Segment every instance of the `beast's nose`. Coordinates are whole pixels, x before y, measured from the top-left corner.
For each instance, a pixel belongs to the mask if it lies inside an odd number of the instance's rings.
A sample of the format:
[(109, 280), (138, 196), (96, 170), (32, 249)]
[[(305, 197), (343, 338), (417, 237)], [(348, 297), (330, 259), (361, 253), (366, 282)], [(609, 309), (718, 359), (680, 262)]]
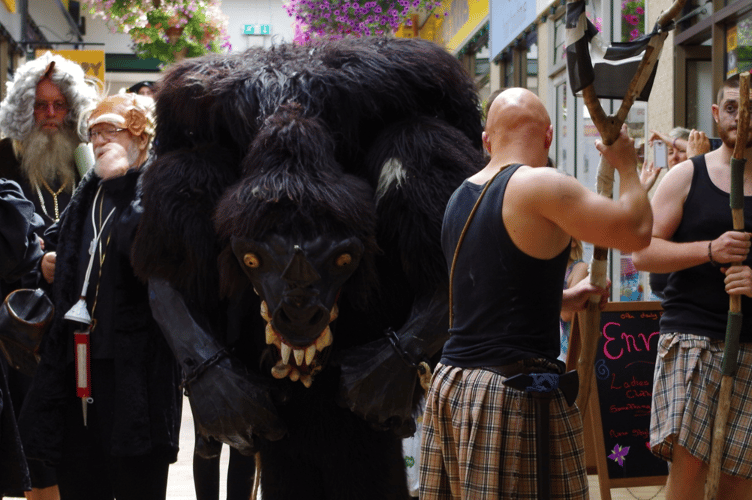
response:
[(300, 246), (295, 245), (293, 256), (283, 272), (282, 277), (288, 284), (292, 288), (304, 288), (309, 286), (317, 281), (321, 278), (313, 265), (309, 262)]

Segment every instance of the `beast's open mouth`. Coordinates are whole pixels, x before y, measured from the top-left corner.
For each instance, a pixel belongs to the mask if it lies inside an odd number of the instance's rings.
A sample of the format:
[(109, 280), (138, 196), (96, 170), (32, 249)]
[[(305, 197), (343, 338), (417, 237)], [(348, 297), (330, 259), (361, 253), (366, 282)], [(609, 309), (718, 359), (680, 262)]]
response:
[[(328, 325), (312, 343), (307, 346), (292, 346), (285, 341), (281, 333), (276, 330), (272, 323), (272, 317), (269, 313), (267, 303), (262, 301), (260, 310), (262, 318), (266, 321), (265, 335), (267, 344), (277, 346), (279, 359), (271, 371), (272, 376), (277, 379), (288, 377), (294, 382), (300, 380), (306, 388), (310, 388), (313, 382), (313, 376), (323, 369), (319, 359), (322, 351), (332, 344), (333, 339), (331, 330)], [(338, 307), (335, 303), (330, 312), (329, 324), (338, 317)]]

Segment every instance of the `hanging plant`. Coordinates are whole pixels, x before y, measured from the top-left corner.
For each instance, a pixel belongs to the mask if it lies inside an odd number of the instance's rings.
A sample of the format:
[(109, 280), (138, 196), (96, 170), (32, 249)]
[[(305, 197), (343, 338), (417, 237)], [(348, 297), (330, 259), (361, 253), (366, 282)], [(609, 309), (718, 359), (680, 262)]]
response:
[(632, 41), (645, 33), (645, 0), (623, 0), (621, 4), (622, 27), (622, 42), (627, 42)]
[(153, 57), (165, 63), (171, 63), (184, 57), (196, 57), (211, 52), (226, 52), (231, 48), (227, 31), (228, 18), (220, 10), (221, 0), (83, 0), (83, 5), (93, 17), (101, 17), (113, 32), (127, 33), (131, 36), (134, 52), (141, 58)]
[(412, 26), (411, 14), (419, 12), (429, 13), (441, 6), (441, 0), (370, 0), (362, 3), (356, 0), (290, 0), (284, 5), (288, 15), (294, 18), (295, 42), (305, 43), (314, 38), (340, 38), (348, 36), (391, 35), (403, 24), (407, 26)]

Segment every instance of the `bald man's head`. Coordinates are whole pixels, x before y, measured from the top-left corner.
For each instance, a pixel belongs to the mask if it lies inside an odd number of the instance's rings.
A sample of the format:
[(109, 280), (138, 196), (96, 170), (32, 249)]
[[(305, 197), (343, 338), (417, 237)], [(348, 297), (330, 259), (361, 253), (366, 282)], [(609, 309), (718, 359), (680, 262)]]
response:
[(533, 93), (526, 89), (520, 88), (512, 88), (504, 91), (497, 96), (492, 103), (489, 110), (483, 139), (486, 146), (493, 155), (496, 149), (526, 145), (527, 147), (538, 146), (545, 150), (546, 156), (551, 143), (551, 122), (547, 110), (539, 98)]

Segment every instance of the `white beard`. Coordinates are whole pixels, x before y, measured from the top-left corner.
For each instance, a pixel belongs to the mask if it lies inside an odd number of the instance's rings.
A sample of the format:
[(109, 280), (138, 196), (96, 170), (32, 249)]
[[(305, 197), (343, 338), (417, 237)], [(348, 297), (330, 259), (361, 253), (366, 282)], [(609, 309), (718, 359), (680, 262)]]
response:
[(25, 174), (32, 186), (41, 187), (44, 180), (51, 188), (56, 180), (62, 185), (66, 186), (65, 191), (72, 192), (74, 186), (76, 174), (74, 159), (74, 152), (79, 143), (78, 136), (72, 128), (67, 127), (54, 131), (47, 131), (36, 127), (21, 144), (22, 148), (21, 169)]
[[(139, 166), (138, 162), (140, 154), (140, 151), (135, 141), (130, 141), (126, 149), (126, 158), (130, 169), (132, 169)], [(105, 178), (107, 175), (106, 171), (103, 171), (100, 159), (97, 159), (93, 167), (96, 174), (101, 178)], [(95, 157), (97, 153), (95, 149)], [(123, 174), (126, 172), (122, 172)]]

